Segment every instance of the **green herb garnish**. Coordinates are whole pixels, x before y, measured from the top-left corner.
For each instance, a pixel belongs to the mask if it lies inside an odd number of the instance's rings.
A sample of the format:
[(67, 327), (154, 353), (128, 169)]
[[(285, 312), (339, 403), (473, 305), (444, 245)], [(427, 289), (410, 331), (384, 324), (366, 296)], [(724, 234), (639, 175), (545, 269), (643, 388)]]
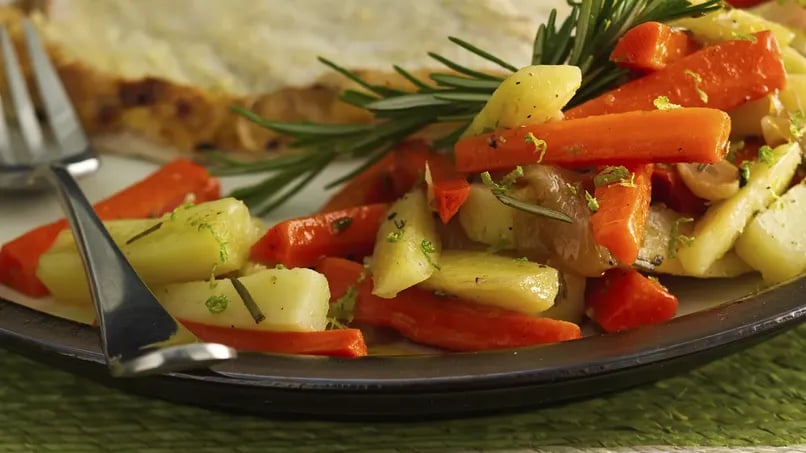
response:
[(433, 261), (432, 255), (438, 252), (430, 240), (424, 239), (421, 243), (420, 248), (422, 252), (426, 258), (429, 264), (434, 268), (441, 271), (441, 267)]
[(597, 199), (586, 190), (584, 193), (588, 208), (594, 213), (598, 211), (600, 207)]
[(212, 295), (205, 301), (205, 305), (210, 312), (216, 314), (220, 313), (226, 310), (229, 303), (229, 299), (224, 295)]
[(806, 132), (806, 118), (804, 115), (803, 111), (799, 110), (790, 115), (790, 121), (789, 130), (790, 134), (795, 140), (799, 140), (803, 137)]
[(635, 175), (623, 166), (607, 166), (599, 173), (594, 178), (594, 183), (597, 187), (619, 182), (622, 183), (629, 184), (632, 179)]
[(676, 104), (670, 102), (668, 97), (664, 96), (659, 96), (653, 100), (653, 104), (656, 108), (656, 109), (665, 111), (670, 110), (677, 109), (683, 106)]
[(693, 222), (694, 218), (684, 217), (676, 219), (671, 228), (669, 240), (667, 248), (667, 253), (670, 258), (676, 258), (678, 246), (682, 244), (688, 246), (693, 242), (694, 238), (689, 236), (683, 235), (679, 232), (681, 224)]
[[(324, 58), (318, 58), (322, 63), (356, 83), (362, 91), (347, 89), (341, 96), (342, 101), (373, 113), (375, 121), (369, 124), (325, 124), (309, 122), (282, 122), (265, 119), (241, 106), (233, 105), (232, 110), (250, 121), (291, 138), (290, 146), (303, 149), (299, 152), (255, 162), (239, 161), (213, 151), (207, 155), (216, 165), (213, 173), (220, 175), (267, 173), (268, 177), (259, 183), (235, 190), (230, 195), (245, 201), (256, 214), (263, 215), (283, 204), (337, 159), (348, 156), (363, 159), (363, 164), (328, 184), (327, 189), (347, 181), (382, 158), (399, 143), (413, 134), (437, 123), (458, 123), (452, 131), (434, 141), (435, 149), (450, 150), (508, 73), (517, 71), (517, 67), (461, 39), (450, 37), (450, 41), (470, 52), (499, 66), (505, 75), (476, 71), (432, 52), (429, 56), (445, 67), (445, 71), (431, 74), (428, 82), (395, 65), (393, 69), (411, 82), (414, 88), (406, 90), (370, 83), (357, 74)], [(694, 5), (688, 0), (584, 0), (569, 3), (571, 11), (567, 18), (558, 23), (556, 10), (552, 10), (547, 22), (538, 28), (533, 45), (531, 64), (568, 64), (581, 67), (582, 83), (567, 107), (578, 105), (610, 89), (629, 72), (608, 59), (622, 33), (638, 24), (650, 21), (665, 22), (679, 18), (697, 16), (722, 8), (721, 0), (707, 0)]]
[(335, 301), (330, 304), (327, 317), (328, 319), (328, 325), (327, 329), (340, 328), (345, 328), (353, 319), (354, 308), (357, 302), (358, 290), (355, 285), (350, 285), (344, 294)]
[(704, 104), (708, 104), (708, 95), (701, 89), (700, 85), (702, 81), (701, 75), (697, 73), (690, 70), (685, 70), (683, 74), (690, 76), (694, 81), (695, 85), (695, 89), (700, 99)]
[(404, 236), (405, 226), (406, 223), (405, 220), (399, 220), (395, 219), (391, 215), (388, 219), (392, 221), (397, 229), (396, 231), (389, 232), (386, 237), (386, 242), (398, 242), (402, 240)]
[(480, 174), (482, 182), (490, 188), (492, 193), (502, 204), (531, 214), (545, 217), (569, 223), (573, 221), (570, 217), (563, 213), (558, 211), (531, 203), (525, 202), (513, 197), (508, 194), (515, 183), (523, 174), (523, 169), (519, 166), (511, 172), (502, 178), (501, 182), (497, 183), (493, 180), (489, 172), (484, 172)]
[(750, 178), (750, 170), (751, 162), (747, 161), (742, 163), (739, 169), (739, 188), (744, 187), (749, 182)]
[(535, 151), (540, 153), (537, 162), (538, 164), (542, 162), (547, 150), (547, 143), (543, 140), (536, 137), (532, 132), (528, 132), (525, 137), (525, 143), (531, 144), (535, 147)]
[(772, 164), (774, 160), (774, 153), (773, 148), (767, 145), (763, 145), (758, 150), (758, 159), (759, 161), (768, 165)]

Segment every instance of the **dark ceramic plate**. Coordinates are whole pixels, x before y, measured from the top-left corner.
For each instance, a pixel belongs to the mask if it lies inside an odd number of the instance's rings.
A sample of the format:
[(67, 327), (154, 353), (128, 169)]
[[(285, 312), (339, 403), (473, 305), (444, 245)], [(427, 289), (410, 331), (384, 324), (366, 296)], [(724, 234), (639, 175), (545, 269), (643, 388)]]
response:
[[(697, 366), (777, 334), (806, 319), (806, 278), (741, 299), (757, 287), (753, 277), (730, 280), (705, 280), (687, 279), (667, 282), (681, 301), (680, 316), (670, 322), (613, 335), (594, 335), (578, 341), (541, 347), (471, 354), (447, 354), (400, 357), (371, 357), (358, 360), (258, 355), (247, 355), (207, 373), (178, 373), (162, 376), (127, 380), (108, 378), (94, 329), (4, 301), (4, 297), (68, 318), (88, 320), (48, 299), (22, 301), (0, 285), (0, 345), (37, 359), (90, 377), (125, 390), (176, 401), (226, 409), (277, 415), (329, 416), (379, 419), (410, 416), (448, 416), (536, 407), (567, 400), (583, 398), (648, 382)], [(23, 197), (0, 197), (0, 243), (59, 215), (57, 200), (38, 195), (35, 199)], [(111, 156), (102, 156), (102, 170), (82, 180), (82, 187), (91, 199), (98, 199), (145, 176), (155, 168), (152, 164)], [(277, 220), (316, 210), (324, 197), (323, 184), (349, 170), (349, 166), (336, 165), (275, 215)], [(247, 181), (223, 180), (225, 192)]]
[(0, 344), (41, 361), (76, 372), (124, 390), (180, 402), (230, 410), (271, 415), (368, 418), (396, 418), (410, 415), (439, 417), (531, 408), (623, 389), (687, 370), (785, 331), (806, 319), (806, 277), (731, 303), (685, 315), (668, 322), (616, 334), (591, 336), (581, 340), (546, 346), (494, 352), (367, 358), (358, 360), (260, 355), (246, 355), (206, 373), (180, 373), (137, 379), (112, 379), (106, 373), (96, 333), (91, 327), (67, 321), (0, 300)]

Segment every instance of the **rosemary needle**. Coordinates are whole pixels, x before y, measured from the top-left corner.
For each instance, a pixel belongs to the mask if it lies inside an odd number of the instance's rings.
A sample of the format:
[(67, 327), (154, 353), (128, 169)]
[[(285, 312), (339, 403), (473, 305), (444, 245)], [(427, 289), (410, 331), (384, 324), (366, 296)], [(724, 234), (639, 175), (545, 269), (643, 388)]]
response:
[[(428, 81), (418, 78), (400, 66), (392, 67), (416, 88), (409, 91), (370, 83), (355, 73), (325, 58), (318, 58), (322, 63), (358, 84), (362, 90), (345, 90), (340, 97), (343, 102), (368, 110), (377, 120), (371, 124), (353, 124), (337, 125), (306, 122), (282, 122), (265, 119), (241, 107), (233, 106), (233, 111), (259, 125), (290, 137), (290, 147), (302, 148), (296, 154), (247, 163), (234, 161), (217, 153), (208, 153), (214, 165), (213, 172), (219, 175), (257, 173), (267, 173), (268, 177), (262, 182), (236, 190), (232, 195), (241, 199), (260, 215), (264, 215), (285, 202), (308, 184), (337, 158), (348, 157), (363, 159), (365, 164), (331, 182), (330, 187), (348, 180), (381, 158), (399, 143), (418, 131), (437, 123), (457, 123), (453, 131), (434, 141), (435, 148), (448, 152), (503, 79), (501, 74), (489, 74), (466, 67), (435, 53), (428, 53), (429, 57), (446, 67), (446, 72), (429, 74)], [(627, 71), (611, 62), (609, 56), (621, 35), (635, 25), (649, 21), (665, 22), (683, 17), (702, 15), (722, 8), (722, 0), (705, 0), (696, 4), (691, 0), (583, 0), (578, 2), (568, 1), (572, 12), (559, 24), (556, 9), (551, 12), (547, 21), (538, 28), (533, 44), (531, 64), (568, 64), (581, 67), (582, 84), (567, 106), (572, 107), (601, 94), (627, 75)], [(518, 70), (515, 66), (468, 42), (455, 37), (448, 37), (454, 44), (502, 68), (504, 74)]]

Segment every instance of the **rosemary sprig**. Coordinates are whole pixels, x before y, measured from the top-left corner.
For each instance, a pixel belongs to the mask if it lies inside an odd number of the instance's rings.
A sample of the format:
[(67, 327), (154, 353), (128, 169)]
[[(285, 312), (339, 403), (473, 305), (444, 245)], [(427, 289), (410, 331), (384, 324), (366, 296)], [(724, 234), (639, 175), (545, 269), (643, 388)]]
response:
[[(348, 180), (379, 159), (407, 137), (435, 123), (456, 123), (454, 131), (434, 141), (435, 148), (448, 152), (503, 79), (500, 74), (485, 73), (458, 64), (438, 54), (428, 53), (430, 57), (446, 67), (447, 71), (430, 74), (428, 80), (420, 79), (399, 66), (393, 69), (416, 87), (409, 91), (372, 84), (351, 71), (321, 57), (320, 61), (358, 84), (363, 91), (347, 90), (340, 96), (343, 101), (371, 112), (376, 120), (373, 124), (330, 125), (305, 122), (282, 122), (267, 120), (241, 107), (233, 106), (232, 110), (259, 125), (291, 137), (290, 147), (302, 148), (298, 153), (257, 162), (238, 162), (216, 153), (209, 154), (215, 166), (214, 172), (219, 175), (269, 173), (268, 177), (260, 183), (236, 190), (232, 195), (241, 199), (260, 215), (266, 214), (286, 201), (309, 183), (331, 163), (342, 156), (364, 159), (363, 165), (331, 182), (328, 188)], [(722, 8), (721, 0), (707, 0), (693, 5), (690, 0), (583, 0), (579, 2), (569, 0), (572, 13), (559, 25), (556, 10), (552, 11), (547, 22), (538, 28), (533, 45), (532, 64), (569, 64), (579, 66), (582, 72), (582, 85), (568, 105), (577, 105), (602, 93), (627, 74), (609, 60), (609, 56), (619, 37), (631, 27), (646, 21), (664, 22), (683, 17), (700, 15)], [(450, 41), (481, 58), (500, 66), (505, 73), (518, 70), (515, 66), (459, 38), (449, 37)]]

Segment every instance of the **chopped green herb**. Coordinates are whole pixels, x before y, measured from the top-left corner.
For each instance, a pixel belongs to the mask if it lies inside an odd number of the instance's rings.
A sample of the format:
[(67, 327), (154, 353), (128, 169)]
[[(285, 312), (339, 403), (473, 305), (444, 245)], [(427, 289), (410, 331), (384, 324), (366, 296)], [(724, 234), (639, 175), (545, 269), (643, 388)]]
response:
[(565, 183), (566, 187), (571, 194), (575, 196), (578, 195), (579, 190), (578, 186), (570, 183)]
[(702, 81), (701, 75), (697, 73), (690, 70), (684, 70), (684, 74), (692, 77), (695, 83), (695, 89), (700, 99), (704, 104), (708, 104), (708, 95), (701, 89), (700, 84)]
[(585, 198), (589, 209), (594, 213), (598, 211), (600, 206), (599, 205), (598, 200), (586, 190), (584, 194), (585, 194)]
[(208, 285), (210, 289), (214, 289), (217, 287), (218, 283), (216, 279), (216, 275), (217, 263), (214, 263), (211, 268), (210, 277), (209, 275)]
[(421, 242), (421, 250), (430, 265), (436, 269), (441, 271), (441, 267), (433, 261), (432, 255), (436, 253), (437, 251), (432, 242), (426, 239)]
[(735, 32), (733, 32), (732, 35), (734, 39), (741, 40), (745, 40), (750, 41), (756, 43), (757, 39), (754, 35), (750, 34), (741, 33)]
[(186, 202), (177, 207), (177, 208), (173, 209), (169, 215), (169, 220), (174, 222), (176, 214), (180, 209), (184, 210), (194, 206), (194, 203), (190, 202)]
[(518, 179), (523, 175), (523, 168), (519, 166), (503, 178), (500, 183), (494, 182), (489, 172), (484, 172), (480, 174), (483, 183), (489, 187), (491, 191), (502, 204), (517, 209), (536, 215), (542, 216), (569, 223), (573, 220), (563, 213), (558, 211), (522, 201), (507, 194)]
[(803, 111), (799, 110), (790, 115), (790, 121), (789, 130), (790, 134), (795, 140), (799, 140), (803, 137), (806, 132), (806, 118), (804, 115)]
[(543, 140), (536, 137), (532, 132), (528, 132), (525, 137), (525, 143), (531, 144), (535, 147), (535, 151), (540, 153), (538, 158), (537, 163), (541, 163), (544, 157), (547, 150), (547, 143)]
[(635, 176), (624, 166), (607, 166), (599, 173), (594, 178), (594, 183), (597, 187), (619, 182), (625, 182), (629, 183), (630, 178)]
[(392, 221), (394, 225), (397, 229), (397, 231), (393, 231), (388, 233), (386, 237), (386, 241), (392, 243), (401, 241), (404, 236), (406, 221), (401, 219), (396, 219), (396, 214), (395, 217), (390, 216), (387, 219)]
[(670, 258), (675, 258), (677, 255), (677, 249), (680, 244), (689, 246), (695, 238), (680, 234), (680, 225), (684, 223), (689, 223), (694, 221), (694, 219), (689, 217), (682, 217), (677, 219), (676, 219), (671, 228), (669, 240), (667, 248), (667, 253)]
[(224, 263), (228, 260), (228, 254), (227, 243), (209, 223), (204, 222), (200, 222), (196, 224), (191, 221), (191, 225), (197, 225), (197, 231), (208, 230), (213, 237), (219, 245), (219, 257), (221, 262)]
[(393, 243), (400, 242), (403, 238), (404, 234), (404, 230), (400, 228), (400, 230), (389, 232), (386, 237), (386, 241), (389, 242)]
[(729, 143), (729, 149), (726, 158), (729, 162), (734, 163), (735, 162), (736, 154), (740, 151), (745, 148), (746, 144), (743, 139), (738, 141)]
[(327, 329), (340, 328), (345, 328), (353, 319), (353, 314), (357, 300), (358, 292), (356, 285), (350, 285), (344, 294), (331, 304), (330, 303), (327, 317), (328, 323)]
[(348, 216), (344, 216), (336, 219), (331, 222), (331, 226), (334, 233), (340, 233), (344, 231), (351, 226), (352, 222), (353, 222), (353, 218)]
[(749, 182), (750, 178), (750, 169), (751, 161), (746, 161), (742, 163), (739, 169), (739, 188), (743, 187)]
[(517, 262), (529, 262), (529, 259), (526, 257), (520, 257), (512, 259)]
[(210, 312), (216, 314), (220, 313), (226, 310), (228, 306), (229, 302), (228, 298), (222, 294), (210, 296), (205, 302), (205, 305)]
[(517, 166), (516, 168), (503, 177), (499, 183), (496, 183), (492, 178), (489, 172), (484, 172), (480, 174), (483, 183), (492, 189), (493, 193), (505, 194), (509, 192), (516, 183), (518, 179), (524, 175), (523, 169), (521, 166)]
[(652, 101), (656, 109), (665, 111), (680, 108), (683, 106), (676, 104), (670, 102), (668, 97), (664, 96), (659, 96)]
[(774, 153), (772, 148), (767, 145), (763, 145), (758, 150), (758, 160), (763, 163), (768, 164), (772, 164), (774, 159)]
[(282, 270), (287, 269), (288, 269), (285, 265), (281, 263), (277, 263), (274, 267), (274, 269)]
[(126, 241), (125, 244), (128, 245), (160, 229), (162, 225), (162, 222), (158, 222), (150, 227), (137, 234), (136, 234)]

